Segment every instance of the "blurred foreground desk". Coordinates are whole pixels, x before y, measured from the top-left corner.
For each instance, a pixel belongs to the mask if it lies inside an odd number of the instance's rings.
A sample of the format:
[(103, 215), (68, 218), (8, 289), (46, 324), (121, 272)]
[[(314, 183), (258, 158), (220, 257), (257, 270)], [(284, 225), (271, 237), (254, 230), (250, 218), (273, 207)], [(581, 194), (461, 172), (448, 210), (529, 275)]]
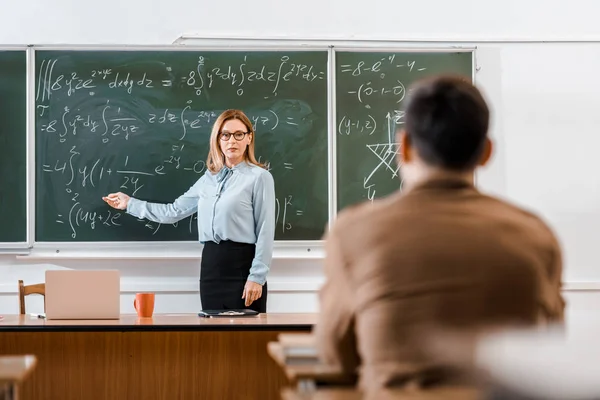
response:
[(357, 390), (348, 388), (335, 388), (318, 390), (312, 393), (301, 393), (288, 389), (284, 389), (282, 393), (282, 399), (287, 400), (485, 400), (484, 393), (474, 388), (448, 387), (435, 388), (437, 389), (421, 390), (386, 389), (367, 395), (361, 393)]
[(139, 318), (135, 315), (123, 315), (120, 320), (66, 321), (40, 319), (26, 315), (5, 316), (0, 322), (0, 354), (34, 354), (38, 360), (36, 371), (22, 390), (21, 399), (84, 399), (88, 400), (141, 399), (280, 399), (281, 390), (287, 385), (285, 374), (267, 354), (267, 343), (276, 340), (281, 332), (310, 332), (317, 318), (317, 314), (264, 314), (257, 317), (241, 318), (201, 318), (194, 314), (157, 314), (152, 318)]
[(35, 356), (29, 355), (24, 355), (22, 356), (0, 356), (0, 399), (5, 400), (18, 400), (21, 387), (24, 381), (35, 367), (37, 360)]

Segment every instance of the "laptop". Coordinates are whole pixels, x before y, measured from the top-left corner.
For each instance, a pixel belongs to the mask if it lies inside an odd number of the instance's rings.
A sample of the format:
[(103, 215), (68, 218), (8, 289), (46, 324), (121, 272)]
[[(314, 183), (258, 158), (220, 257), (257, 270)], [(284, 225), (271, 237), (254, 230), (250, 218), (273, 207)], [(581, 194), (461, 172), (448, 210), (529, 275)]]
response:
[(47, 270), (45, 274), (45, 301), (46, 319), (84, 319), (88, 320), (99, 319), (120, 319), (120, 274), (118, 270)]

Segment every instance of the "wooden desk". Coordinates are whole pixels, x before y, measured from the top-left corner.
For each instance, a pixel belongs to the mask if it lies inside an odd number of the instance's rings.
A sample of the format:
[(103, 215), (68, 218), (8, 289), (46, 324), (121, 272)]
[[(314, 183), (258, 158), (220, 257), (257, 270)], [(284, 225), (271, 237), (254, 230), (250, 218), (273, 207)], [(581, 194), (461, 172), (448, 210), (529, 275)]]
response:
[(13, 400), (19, 399), (20, 386), (25, 379), (31, 372), (34, 368), (36, 364), (36, 357), (31, 355), (27, 355), (23, 356), (0, 356), (0, 399)]
[(23, 399), (164, 399), (279, 399), (281, 391), (287, 384), (285, 375), (267, 353), (267, 342), (275, 341), (281, 332), (310, 332), (317, 319), (317, 314), (262, 314), (257, 317), (239, 318), (201, 318), (194, 314), (159, 314), (151, 318), (139, 318), (135, 315), (123, 315), (120, 320), (104, 320), (84, 321), (40, 319), (26, 315), (5, 316), (0, 322), (0, 354), (35, 354), (39, 364), (29, 384), (22, 388)]
[(351, 384), (342, 375), (340, 370), (334, 367), (322, 364), (317, 360), (303, 364), (286, 364), (285, 358), (282, 345), (278, 342), (270, 342), (268, 345), (268, 353), (283, 370), (290, 382), (291, 386), (297, 386), (300, 391), (312, 391), (316, 386), (316, 381), (326, 382), (330, 384), (345, 385)]
[[(313, 350), (316, 346), (315, 337), (311, 334), (281, 334), (276, 342), (269, 342), (268, 347), (269, 354), (285, 372), (287, 377), (297, 388), (286, 388), (282, 390), (282, 399), (287, 400), (425, 400), (479, 400), (483, 398), (482, 393), (478, 388), (472, 387), (447, 386), (428, 389), (404, 388), (389, 388), (366, 394), (361, 392), (350, 377), (344, 377), (339, 369), (321, 363)], [(318, 387), (317, 382), (327, 383), (327, 387)]]

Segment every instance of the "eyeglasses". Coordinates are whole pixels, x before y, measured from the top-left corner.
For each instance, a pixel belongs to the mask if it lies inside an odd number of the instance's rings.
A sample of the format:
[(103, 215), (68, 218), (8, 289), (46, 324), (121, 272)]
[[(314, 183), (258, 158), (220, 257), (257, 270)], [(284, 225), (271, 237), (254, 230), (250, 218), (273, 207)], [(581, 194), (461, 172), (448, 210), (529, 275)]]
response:
[(250, 132), (236, 131), (231, 133), (226, 131), (224, 131), (220, 133), (220, 140), (224, 141), (228, 141), (232, 135), (234, 137), (236, 141), (240, 141)]

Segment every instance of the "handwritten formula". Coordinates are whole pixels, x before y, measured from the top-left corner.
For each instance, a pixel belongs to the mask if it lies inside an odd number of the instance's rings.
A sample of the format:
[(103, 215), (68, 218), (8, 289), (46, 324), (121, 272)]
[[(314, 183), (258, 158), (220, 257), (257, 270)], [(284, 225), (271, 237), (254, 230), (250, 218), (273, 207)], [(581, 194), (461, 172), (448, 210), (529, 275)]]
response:
[(403, 52), (393, 53), (371, 52), (351, 52), (341, 51), (336, 53), (336, 120), (338, 175), (338, 209), (362, 201), (372, 201), (376, 198), (387, 195), (401, 188), (401, 167), (399, 157), (400, 147), (395, 135), (404, 126), (404, 116), (403, 105), (409, 93), (409, 88), (412, 83), (431, 74), (444, 73), (457, 73), (470, 77), (472, 73), (472, 57), (470, 53), (437, 53)]

